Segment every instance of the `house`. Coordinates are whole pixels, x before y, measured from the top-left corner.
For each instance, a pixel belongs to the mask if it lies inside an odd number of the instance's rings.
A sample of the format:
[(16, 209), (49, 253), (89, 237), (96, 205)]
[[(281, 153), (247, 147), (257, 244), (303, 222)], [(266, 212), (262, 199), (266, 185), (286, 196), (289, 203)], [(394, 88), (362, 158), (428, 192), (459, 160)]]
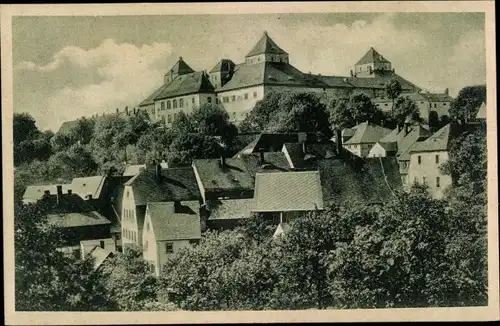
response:
[(315, 167), (315, 162), (319, 159), (329, 159), (337, 157), (341, 149), (337, 147), (336, 143), (329, 141), (318, 142), (310, 143), (305, 141), (301, 143), (288, 143), (284, 144), (282, 151), (285, 155), (291, 168), (295, 170), (306, 169)]
[(198, 201), (175, 201), (173, 202), (148, 202), (144, 220), (144, 226), (141, 228), (143, 233), (142, 239), (143, 257), (148, 263), (152, 272), (159, 276), (165, 263), (167, 262), (169, 257), (176, 253), (181, 249), (192, 245), (198, 243), (201, 238), (200, 206)]
[(366, 157), (369, 153), (370, 149), (382, 138), (390, 133), (392, 131), (390, 129), (382, 127), (367, 121), (358, 125), (355, 130), (354, 135), (345, 142), (343, 143), (343, 147), (359, 157)]
[(114, 252), (105, 249), (100, 246), (96, 246), (88, 252), (87, 257), (91, 257), (89, 258), (93, 260), (93, 270), (96, 271), (102, 268), (103, 264), (108, 260), (114, 256)]
[(316, 133), (270, 133), (264, 132), (259, 134), (257, 138), (246, 146), (243, 149), (233, 156), (235, 158), (254, 153), (258, 153), (262, 150), (265, 152), (277, 152), (281, 151), (285, 143), (296, 143), (305, 141), (307, 139), (311, 140), (316, 137)]
[[(125, 177), (130, 177), (134, 176), (141, 171), (145, 169), (146, 169), (146, 164), (127, 164), (125, 167), (125, 169), (122, 175)], [(160, 164), (163, 170), (164, 169), (168, 168), (168, 163), (167, 163), (163, 161)]]
[(48, 190), (42, 199), (42, 203), (48, 209), (47, 218), (49, 225), (53, 225), (60, 228), (63, 245), (59, 250), (69, 255), (74, 255), (79, 258), (84, 256), (94, 247), (98, 245), (104, 249), (114, 252), (116, 249), (114, 241), (111, 237), (110, 227), (111, 222), (99, 213), (86, 201), (82, 199), (79, 195), (74, 194), (69, 189), (67, 193), (63, 193), (61, 185), (58, 185), (56, 194), (51, 194)]
[(410, 158), (408, 172), (408, 184), (418, 183), (427, 185), (434, 198), (443, 198), (445, 189), (452, 184), (452, 176), (444, 174), (439, 168), (448, 160), (450, 147), (453, 140), (458, 137), (464, 132), (466, 132), (468, 128), (457, 123), (453, 122), (443, 127), (431, 136), (425, 140), (414, 144), (409, 152)]
[(255, 181), (254, 182), (256, 172), (287, 171), (291, 169), (286, 158), (282, 152), (262, 152), (255, 154), (244, 155), (238, 158), (202, 159), (193, 160), (192, 165), (204, 205), (208, 200), (229, 199), (244, 199), (253, 198)]
[(255, 202), (251, 212), (258, 213), (263, 213), (267, 217), (272, 218), (276, 224), (286, 222), (309, 211), (323, 210), (323, 196), (319, 171), (295, 171), (291, 172), (256, 173), (255, 181)]
[[(23, 195), (23, 199), (22, 200), (24, 204), (35, 203), (42, 199), (47, 192), (50, 194), (56, 194), (58, 185), (53, 185), (50, 184), (46, 185), (31, 185), (27, 186)], [(62, 193), (67, 193), (70, 188), (71, 190), (71, 184), (60, 184)]]
[(123, 193), (121, 218), (122, 238), (122, 244), (125, 251), (127, 247), (140, 247), (142, 243), (142, 231), (147, 205), (150, 202), (200, 201), (201, 197), (197, 182), (192, 167), (162, 169), (161, 165), (157, 164), (142, 171), (125, 183)]
[(254, 205), (254, 198), (247, 198), (245, 199), (221, 199), (207, 200), (206, 204), (207, 216), (208, 217), (206, 224), (208, 229), (217, 230), (223, 230), (232, 229), (243, 224), (246, 220), (252, 216), (252, 209)]

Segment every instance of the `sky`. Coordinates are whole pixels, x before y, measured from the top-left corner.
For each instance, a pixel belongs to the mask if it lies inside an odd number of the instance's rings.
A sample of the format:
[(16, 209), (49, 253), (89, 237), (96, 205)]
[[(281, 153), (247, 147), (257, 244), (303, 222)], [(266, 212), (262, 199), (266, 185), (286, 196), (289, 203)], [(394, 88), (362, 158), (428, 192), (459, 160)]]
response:
[(163, 83), (163, 75), (181, 56), (195, 70), (210, 70), (221, 58), (228, 58), (239, 64), (265, 31), (282, 48), (289, 53), (291, 64), (303, 72), (347, 76), (354, 65), (372, 46), (390, 61), (398, 74), (425, 90), (443, 92), (447, 87), (453, 97), (464, 86), (486, 83), (486, 74), (484, 13), (331, 13), (311, 14), (193, 15), (165, 16), (62, 16), (12, 17), (13, 52), (14, 112), (29, 112), (36, 120), (39, 128), (57, 131), (62, 122), (105, 112), (109, 113), (126, 106), (135, 107)]

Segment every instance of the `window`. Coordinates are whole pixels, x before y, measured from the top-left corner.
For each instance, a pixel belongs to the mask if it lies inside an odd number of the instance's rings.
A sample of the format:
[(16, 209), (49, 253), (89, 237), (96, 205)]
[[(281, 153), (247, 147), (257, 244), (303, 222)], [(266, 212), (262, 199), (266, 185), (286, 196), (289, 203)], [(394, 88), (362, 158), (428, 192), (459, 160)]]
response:
[(420, 154), (417, 158), (418, 162), (418, 164), (421, 164), (421, 158)]
[(436, 102), (435, 104), (434, 102), (434, 108), (438, 107), (437, 106)]
[(121, 239), (121, 235), (118, 233), (117, 232), (115, 239), (117, 241), (119, 241)]
[(432, 103), (429, 103), (429, 108), (432, 108)]
[(101, 240), (100, 242), (100, 246), (103, 250), (105, 247), (105, 242)]
[(386, 103), (383, 105), (387, 107), (389, 105)]
[(167, 101), (167, 109), (171, 109), (171, 102), (169, 101)]
[(81, 258), (81, 253), (80, 249), (73, 249), (72, 255), (73, 253), (74, 258), (79, 259)]
[(192, 97), (192, 104), (195, 104), (195, 97)]
[(168, 115), (168, 123), (171, 123), (172, 122), (172, 118), (171, 115)]
[(216, 102), (214, 103), (219, 104), (219, 100), (216, 96), (215, 101)]
[(207, 97), (207, 102), (210, 103), (211, 103), (212, 99), (211, 97)]
[(231, 98), (232, 101), (234, 102), (236, 100), (236, 96), (234, 94)]
[(436, 177), (436, 187), (439, 188), (440, 186), (440, 177)]
[(179, 107), (182, 108), (183, 106), (183, 99), (180, 99), (179, 102)]
[(165, 249), (167, 254), (175, 252), (173, 250), (173, 243), (171, 242), (166, 242), (165, 245)]
[(129, 196), (129, 190), (127, 190), (126, 195), (127, 199)]
[(228, 102), (228, 97), (223, 97), (223, 102), (226, 103)]
[(173, 107), (174, 109), (177, 108), (177, 100), (173, 100)]
[(199, 242), (199, 240), (195, 239), (191, 239), (193, 240), (189, 240), (189, 244), (193, 246), (197, 245)]
[(439, 155), (437, 155), (436, 154), (435, 159), (436, 164), (439, 164)]
[(248, 99), (248, 93), (246, 93), (245, 92), (244, 97), (245, 100)]
[(161, 105), (161, 110), (164, 110), (165, 108), (165, 102), (161, 102), (160, 107)]
[(253, 92), (253, 97), (256, 98), (257, 96), (257, 92)]
[(422, 178), (423, 184), (426, 184), (426, 177), (424, 177)]
[(155, 114), (155, 107), (152, 108), (152, 113)]

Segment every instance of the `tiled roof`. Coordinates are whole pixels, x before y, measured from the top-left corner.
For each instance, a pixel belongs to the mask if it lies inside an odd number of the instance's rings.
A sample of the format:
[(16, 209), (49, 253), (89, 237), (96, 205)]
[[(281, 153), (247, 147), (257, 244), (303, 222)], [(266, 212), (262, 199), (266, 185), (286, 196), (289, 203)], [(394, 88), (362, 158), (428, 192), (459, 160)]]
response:
[(89, 253), (89, 254), (93, 259), (93, 269), (96, 270), (101, 266), (108, 257), (113, 256), (113, 253), (110, 251), (102, 248), (98, 246), (95, 246)]
[(332, 201), (338, 203), (342, 203), (348, 201), (356, 201), (364, 203), (378, 203), (387, 201), (392, 195), (392, 191), (398, 190), (402, 188), (401, 179), (397, 159), (393, 157), (363, 159), (354, 156), (349, 160), (344, 159), (322, 160), (317, 162), (320, 173), (323, 192), (325, 202)]
[(316, 76), (303, 73), (288, 63), (268, 62), (260, 62), (262, 63), (248, 64), (244, 64), (237, 66), (231, 80), (217, 91), (221, 92), (246, 87), (258, 85), (281, 85), (292, 86), (326, 88), (330, 86)]
[(261, 212), (307, 211), (319, 209), (323, 209), (323, 196), (321, 186), (320, 175), (318, 171), (303, 171), (301, 172), (281, 172), (261, 174), (257, 172), (255, 183), (255, 205), (252, 211)]
[(481, 119), (485, 120), (486, 118), (486, 104), (483, 102), (480, 107), (476, 116), (476, 119)]
[(51, 195), (44, 199), (44, 203), (48, 208), (48, 212), (47, 216), (49, 224), (56, 225), (62, 227), (75, 227), (97, 225), (109, 225), (111, 222), (95, 210), (92, 206), (88, 204), (77, 194), (63, 194), (62, 198), (60, 198), (60, 202), (57, 206), (57, 195)]
[(447, 151), (451, 144), (451, 140), (459, 136), (463, 130), (459, 124), (451, 122), (437, 131), (431, 136), (424, 141), (416, 142), (411, 149), (411, 153), (418, 152), (441, 151)]
[(345, 144), (354, 144), (371, 143), (375, 143), (385, 136), (389, 134), (392, 130), (377, 125), (369, 122), (365, 122), (357, 125), (354, 135), (350, 139), (345, 142)]
[(74, 193), (80, 195), (84, 200), (87, 195), (92, 195), (92, 199), (97, 199), (100, 197), (102, 190), (106, 177), (104, 176), (92, 176), (88, 177), (73, 178), (70, 188)]
[(433, 93), (421, 92), (420, 95), (425, 98), (430, 102), (450, 102), (454, 99), (452, 97), (445, 93)]
[(198, 72), (194, 72), (178, 76), (167, 85), (162, 90), (153, 100), (159, 100), (174, 97), (196, 93), (214, 93), (214, 88), (208, 78), (203, 71)]
[(136, 165), (126, 165), (125, 169), (123, 173), (123, 176), (134, 176), (142, 170), (143, 170), (147, 167), (146, 166), (145, 164), (138, 164)]
[(391, 62), (386, 59), (372, 47), (370, 47), (370, 48), (366, 54), (356, 63), (356, 65), (360, 65), (365, 64), (377, 62), (378, 63), (389, 63)]
[(393, 78), (399, 81), (404, 91), (413, 91), (421, 89), (415, 85), (402, 77), (391, 71), (382, 71), (371, 77), (348, 77), (347, 80), (348, 83), (357, 88), (385, 89), (385, 84)]
[(161, 86), (144, 100), (138, 105), (141, 106), (147, 106), (153, 104), (155, 99), (159, 94), (163, 92), (168, 85), (166, 84), (165, 84)]
[[(269, 133), (263, 132), (253, 141), (246, 146), (245, 148), (235, 155), (235, 157), (242, 155), (254, 153), (258, 153), (261, 148), (266, 152), (270, 152), (281, 151), (285, 143), (294, 143), (299, 141), (299, 133)], [(311, 133), (303, 133), (307, 139), (315, 139), (317, 134)]]
[(304, 154), (304, 145), (300, 143), (288, 143), (284, 144), (283, 150), (287, 149), (286, 150), (294, 168), (302, 168), (308, 165), (305, 159), (307, 154), (312, 158), (317, 159), (329, 159), (333, 158), (337, 156), (336, 144), (330, 140), (329, 142), (313, 143), (306, 143), (305, 152)]
[(235, 65), (233, 61), (229, 59), (221, 59), (210, 71), (210, 73), (224, 71), (230, 71), (234, 69), (236, 65)]
[(151, 227), (154, 233), (156, 241), (175, 240), (197, 239), (201, 238), (201, 225), (199, 213), (199, 202), (195, 201), (180, 202), (182, 203), (176, 208), (176, 204), (172, 202), (151, 202), (147, 204), (147, 213), (150, 217), (152, 223)]
[(151, 169), (143, 170), (125, 184), (132, 186), (136, 205), (144, 205), (149, 202), (170, 201), (186, 201), (199, 200), (201, 197), (192, 167), (184, 168), (170, 168), (161, 170), (161, 177), (158, 181), (156, 177), (155, 169)]
[[(25, 191), (23, 195), (23, 200), (36, 201), (42, 198), (44, 194), (45, 190), (49, 190), (51, 194), (56, 194), (57, 192), (57, 185), (31, 185), (27, 186)], [(63, 193), (67, 193), (68, 189), (71, 189), (71, 184), (61, 184)]]
[(168, 74), (178, 74), (180, 75), (189, 73), (193, 73), (194, 71), (183, 59), (182, 57), (179, 57), (179, 59), (176, 63), (167, 73)]
[(255, 174), (259, 171), (281, 171), (290, 169), (288, 162), (282, 152), (275, 152), (271, 153), (264, 153), (265, 166), (260, 166), (260, 154), (255, 154), (245, 155), (238, 158), (226, 158), (224, 166), (219, 159), (201, 159), (193, 161), (193, 165), (196, 169), (205, 190), (208, 191), (240, 191), (254, 190), (254, 182)]
[(206, 208), (210, 211), (210, 219), (228, 219), (247, 218), (251, 216), (251, 211), (254, 205), (254, 198), (248, 198), (246, 199), (238, 199), (216, 200), (207, 200), (206, 204)]
[(256, 44), (252, 49), (247, 55), (247, 57), (265, 53), (272, 54), (287, 54), (287, 52), (286, 52), (282, 49), (268, 36), (267, 32), (264, 32), (262, 36)]
[(348, 83), (348, 78), (343, 76), (332, 76), (316, 75), (312, 75), (317, 78), (323, 82), (330, 87), (343, 87), (350, 88), (354, 87), (352, 85)]
[[(400, 157), (416, 142), (425, 139), (431, 135), (430, 131), (423, 127), (421, 124), (408, 126), (410, 127), (407, 134), (404, 126), (400, 131), (397, 127), (386, 136), (382, 138), (377, 142), (388, 151), (394, 151), (400, 160), (406, 160), (405, 157), (407, 156)], [(408, 155), (408, 161), (409, 159), (409, 153)]]

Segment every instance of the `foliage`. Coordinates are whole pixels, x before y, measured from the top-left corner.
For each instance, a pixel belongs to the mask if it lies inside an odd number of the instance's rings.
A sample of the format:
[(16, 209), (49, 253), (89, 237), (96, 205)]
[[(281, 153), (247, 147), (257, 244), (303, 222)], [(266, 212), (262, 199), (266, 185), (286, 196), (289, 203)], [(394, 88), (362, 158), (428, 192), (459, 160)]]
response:
[(393, 103), (392, 108), (394, 108), (395, 99), (398, 98), (402, 91), (402, 87), (399, 81), (396, 78), (392, 78), (386, 83), (385, 88), (386, 93)]
[(408, 97), (398, 97), (394, 103), (394, 107), (390, 115), (396, 124), (402, 126), (405, 122), (407, 118), (409, 118), (414, 121), (418, 121), (421, 122), (420, 112), (415, 102)]
[(36, 159), (41, 160), (45, 160), (50, 156), (52, 152), (50, 140), (53, 136), (53, 133), (49, 131), (41, 132), (36, 126), (35, 120), (28, 113), (15, 113), (13, 119), (13, 137), (14, 165), (18, 166), (24, 163), (28, 163)]
[(71, 257), (67, 257), (55, 249), (62, 243), (58, 230), (54, 227), (47, 225), (45, 217), (46, 208), (39, 204), (24, 205), (17, 201), (14, 208), (15, 274), (15, 305), (17, 311), (93, 311), (114, 310), (115, 306), (113, 300), (107, 296), (104, 286), (106, 279), (100, 272), (93, 271), (92, 262), (88, 260), (77, 260)]
[(168, 166), (183, 166), (190, 165), (193, 159), (206, 158), (215, 158), (219, 156), (221, 152), (221, 147), (219, 138), (198, 133), (194, 133), (190, 134), (180, 134), (176, 136), (170, 145), (167, 157)]
[(475, 117), (481, 104), (486, 101), (486, 85), (479, 85), (475, 86), (471, 86), (465, 87), (461, 89), (458, 95), (451, 103), (450, 109), (449, 111), (451, 119), (456, 121), (461, 120), (470, 119)]
[(380, 109), (379, 109), (374, 105), (369, 97), (361, 93), (351, 95), (348, 100), (335, 100), (329, 103), (329, 108), (330, 116), (329, 121), (335, 129), (339, 129), (350, 128), (360, 123), (367, 121), (377, 124), (381, 123), (384, 117)]

